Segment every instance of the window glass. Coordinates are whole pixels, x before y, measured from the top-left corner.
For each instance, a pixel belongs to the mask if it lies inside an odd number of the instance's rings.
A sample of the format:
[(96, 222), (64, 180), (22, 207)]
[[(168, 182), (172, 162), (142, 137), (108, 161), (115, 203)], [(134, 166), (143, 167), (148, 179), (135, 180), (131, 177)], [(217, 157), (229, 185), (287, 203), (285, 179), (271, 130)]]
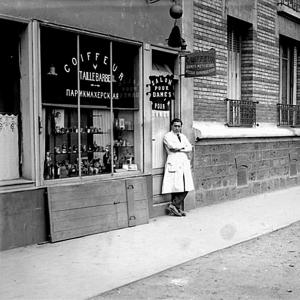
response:
[(282, 88), (282, 102), (283, 104), (287, 104), (287, 61), (286, 59), (282, 59), (282, 76), (281, 80)]
[(228, 32), (227, 46), (228, 50), (228, 85), (227, 94), (229, 99), (241, 100), (241, 63), (242, 59), (241, 52), (241, 35), (239, 31), (231, 25), (229, 23)]
[(52, 179), (68, 177), (74, 177), (79, 175), (79, 150), (78, 137), (80, 130), (78, 119), (77, 75), (77, 68), (78, 64), (77, 53), (77, 36), (72, 33), (46, 28), (42, 28), (41, 41), (41, 62), (42, 84), (42, 97), (45, 134), (45, 146), (44, 179)]
[(139, 93), (138, 78), (138, 49), (135, 47), (118, 43), (113, 43), (113, 69), (114, 73), (113, 90), (116, 95), (113, 99), (114, 137), (114, 167), (117, 172), (133, 169), (131, 170), (137, 169), (137, 164), (135, 154), (134, 145), (136, 144), (135, 131), (135, 113), (138, 108)]
[[(137, 142), (135, 127), (139, 102), (138, 81), (138, 48), (105, 39), (45, 28), (42, 32), (42, 89), (45, 124), (46, 129), (45, 138), (45, 166), (44, 179), (52, 179), (79, 176), (89, 176), (115, 172), (125, 172), (138, 169), (134, 149)], [(52, 43), (57, 45), (58, 39), (60, 47), (47, 46)]]
[(41, 62), (42, 84), (42, 100), (43, 104), (48, 104), (52, 105), (56, 104), (60, 106), (70, 105), (77, 106), (77, 64), (78, 66), (77, 57), (77, 37), (75, 34), (68, 32), (46, 28), (42, 28), (41, 41)]
[(281, 68), (280, 72), (281, 80), (281, 104), (293, 104), (294, 92), (294, 88), (296, 88), (294, 81), (294, 69), (296, 65), (294, 53), (296, 45), (293, 41), (286, 38), (281, 38), (280, 43), (280, 62)]
[(7, 180), (16, 179), (22, 176), (21, 141), (22, 140), (21, 133), (21, 122), (20, 87), (19, 45), (21, 26), (15, 23), (0, 21), (0, 32), (3, 43), (1, 44), (0, 51), (0, 66), (1, 70), (0, 75), (0, 80), (1, 84), (0, 89), (0, 169), (0, 180)]

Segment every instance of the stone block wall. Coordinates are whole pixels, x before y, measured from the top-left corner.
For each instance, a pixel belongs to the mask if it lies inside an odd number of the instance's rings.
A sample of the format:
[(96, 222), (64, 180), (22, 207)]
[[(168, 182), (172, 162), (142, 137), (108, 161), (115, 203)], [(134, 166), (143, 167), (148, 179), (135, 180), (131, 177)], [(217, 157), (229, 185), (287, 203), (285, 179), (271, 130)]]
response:
[(202, 206), (267, 192), (300, 184), (300, 138), (289, 139), (285, 138), (268, 138), (270, 139), (240, 140), (219, 140), (201, 141), (195, 144), (194, 169), (194, 176), (196, 200), (196, 206)]

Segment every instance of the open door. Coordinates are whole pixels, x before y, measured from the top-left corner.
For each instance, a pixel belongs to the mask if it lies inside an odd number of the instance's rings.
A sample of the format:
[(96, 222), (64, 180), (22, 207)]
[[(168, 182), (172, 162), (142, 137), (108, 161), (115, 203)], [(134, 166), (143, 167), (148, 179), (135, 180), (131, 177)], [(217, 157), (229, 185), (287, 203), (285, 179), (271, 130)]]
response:
[[(165, 210), (167, 205), (170, 200), (170, 195), (162, 195), (161, 192), (164, 169), (166, 158), (166, 153), (163, 144), (163, 137), (170, 129), (170, 122), (173, 117), (174, 119), (174, 100), (171, 100), (169, 104), (162, 109), (155, 109), (152, 104), (152, 163), (153, 185), (153, 206), (151, 210), (151, 217), (165, 214)], [(152, 76), (161, 77), (174, 76), (174, 67), (177, 55), (168, 53), (168, 54), (153, 50), (152, 57)], [(177, 85), (177, 80), (173, 80), (173, 84)], [(176, 100), (176, 93), (175, 98)]]

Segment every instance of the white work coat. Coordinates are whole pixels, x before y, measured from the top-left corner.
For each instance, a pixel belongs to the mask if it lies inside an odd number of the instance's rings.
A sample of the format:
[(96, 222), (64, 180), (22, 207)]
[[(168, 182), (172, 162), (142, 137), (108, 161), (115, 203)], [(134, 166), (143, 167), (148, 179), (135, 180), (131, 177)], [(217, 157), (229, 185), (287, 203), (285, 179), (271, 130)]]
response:
[[(181, 192), (186, 191), (190, 191), (194, 189), (193, 179), (192, 177), (191, 170), (190, 161), (188, 157), (188, 153), (192, 151), (192, 146), (184, 134), (180, 133), (180, 142), (177, 136), (173, 131), (169, 131), (164, 137), (164, 145), (168, 155), (165, 165), (164, 175), (162, 187), (162, 194), (171, 193)], [(177, 152), (171, 152), (170, 149), (180, 149), (185, 148)]]

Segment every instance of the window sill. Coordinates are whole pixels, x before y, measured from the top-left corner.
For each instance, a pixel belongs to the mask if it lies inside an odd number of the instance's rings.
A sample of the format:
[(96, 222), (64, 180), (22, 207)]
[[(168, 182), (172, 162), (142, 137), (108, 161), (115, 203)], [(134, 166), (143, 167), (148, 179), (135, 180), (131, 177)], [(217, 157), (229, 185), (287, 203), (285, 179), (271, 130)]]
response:
[(144, 173), (140, 171), (122, 171), (124, 172), (119, 172), (111, 174), (109, 173), (107, 174), (95, 175), (79, 177), (60, 178), (56, 179), (44, 180), (44, 186), (51, 186), (67, 184), (72, 184), (77, 183), (81, 184), (89, 182), (98, 181), (104, 181), (118, 179), (124, 179), (133, 177), (137, 177), (147, 175), (149, 174), (145, 173)]
[(216, 122), (207, 122), (193, 121), (193, 127), (195, 135), (195, 140), (219, 138), (232, 138), (265, 137), (291, 137), (300, 136), (300, 128), (290, 127), (280, 127), (275, 124), (267, 123), (259, 123), (259, 126), (250, 128), (242, 127), (229, 127), (222, 123)]
[(35, 188), (35, 182), (31, 180), (21, 179), (23, 178), (17, 178), (19, 179), (9, 180), (4, 180), (0, 181), (0, 193), (3, 192), (13, 191), (20, 190), (30, 189)]
[(277, 13), (281, 15), (285, 16), (289, 18), (291, 18), (297, 21), (300, 21), (300, 13), (295, 10), (292, 8), (286, 5), (282, 4), (278, 4), (277, 7)]

